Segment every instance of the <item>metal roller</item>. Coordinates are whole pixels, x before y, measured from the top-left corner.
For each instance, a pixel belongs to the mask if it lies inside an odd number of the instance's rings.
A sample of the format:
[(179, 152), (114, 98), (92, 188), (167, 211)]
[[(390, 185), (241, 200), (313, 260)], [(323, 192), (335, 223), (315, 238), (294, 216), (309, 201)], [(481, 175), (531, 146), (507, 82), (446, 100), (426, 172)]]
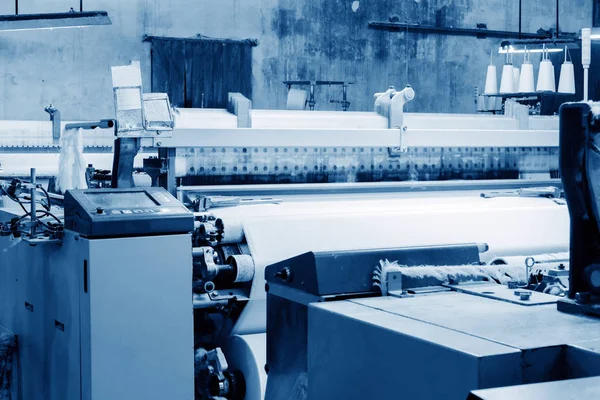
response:
[(238, 220), (234, 220), (228, 219), (227, 222), (219, 218), (215, 221), (215, 225), (220, 233), (220, 237), (219, 244), (223, 245), (228, 244), (238, 244), (244, 242), (244, 232), (243, 225), (242, 221)]
[(239, 254), (241, 255), (234, 255), (229, 257), (226, 264), (233, 266), (236, 275), (235, 282), (250, 282), (254, 279), (255, 269), (254, 262), (253, 258), (249, 255)]

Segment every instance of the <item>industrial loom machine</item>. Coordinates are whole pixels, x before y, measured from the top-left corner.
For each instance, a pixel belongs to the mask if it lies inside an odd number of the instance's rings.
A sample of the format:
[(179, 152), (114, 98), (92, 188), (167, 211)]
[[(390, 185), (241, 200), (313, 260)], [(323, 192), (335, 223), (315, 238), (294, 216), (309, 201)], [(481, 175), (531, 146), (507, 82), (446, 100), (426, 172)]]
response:
[(56, 176), (60, 147), (48, 124), (38, 123), (36, 132), (23, 124), (22, 134), (0, 135), (4, 176), (0, 233), (0, 328), (7, 348), (2, 376), (14, 399), (325, 399), (400, 398), (431, 399), (558, 399), (571, 392), (588, 399), (600, 395), (599, 305), (600, 279), (596, 136), (600, 130), (595, 103), (563, 105), (560, 118), (530, 116), (509, 102), (506, 116), (405, 114), (402, 107), (416, 95), (411, 87), (376, 94), (373, 113), (253, 110), (249, 99), (231, 93), (228, 110), (173, 110), (163, 94), (142, 95), (141, 85), (114, 78), (121, 71), (113, 70), (117, 119), (69, 124), (80, 131), (82, 156), (89, 160), (84, 187), (53, 194), (44, 180)]

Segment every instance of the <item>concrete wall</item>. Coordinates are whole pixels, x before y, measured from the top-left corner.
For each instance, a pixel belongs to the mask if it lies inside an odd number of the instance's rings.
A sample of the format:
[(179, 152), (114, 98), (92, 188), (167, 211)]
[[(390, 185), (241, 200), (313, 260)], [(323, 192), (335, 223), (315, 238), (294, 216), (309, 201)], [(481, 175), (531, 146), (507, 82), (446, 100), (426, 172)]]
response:
[[(110, 117), (113, 113), (110, 67), (138, 59), (143, 63), (145, 83), (150, 84), (150, 44), (141, 42), (145, 34), (184, 37), (200, 34), (213, 37), (256, 38), (261, 42), (254, 52), (254, 107), (259, 108), (284, 108), (286, 89), (281, 82), (287, 79), (322, 79), (355, 81), (349, 92), (352, 110), (371, 110), (373, 92), (385, 90), (390, 84), (400, 88), (409, 82), (417, 92), (417, 99), (408, 107), (411, 112), (472, 112), (474, 108), (472, 96), (474, 84), (483, 84), (490, 51), (497, 49), (500, 39), (480, 40), (476, 38), (374, 31), (367, 28), (368, 21), (386, 21), (390, 15), (398, 15), (400, 20), (459, 27), (473, 27), (480, 22), (487, 23), (489, 29), (518, 30), (518, 0), (155, 0), (84, 0), (86, 10), (107, 10), (113, 21), (110, 27), (44, 31), (0, 32), (0, 119), (45, 119), (44, 106), (52, 102), (60, 109), (64, 119), (90, 119)], [(533, 32), (540, 28), (551, 29), (555, 24), (554, 2), (550, 0), (525, 0), (523, 14), (523, 31)], [(573, 32), (592, 24), (593, 0), (562, 0), (561, 30)], [(77, 0), (21, 0), (20, 13), (65, 11), (80, 6)], [(340, 88), (319, 89), (317, 109), (342, 109), (339, 105), (329, 104), (329, 99), (341, 99)], [(13, 1), (2, 1), (0, 5), (0, 14), (14, 13)]]

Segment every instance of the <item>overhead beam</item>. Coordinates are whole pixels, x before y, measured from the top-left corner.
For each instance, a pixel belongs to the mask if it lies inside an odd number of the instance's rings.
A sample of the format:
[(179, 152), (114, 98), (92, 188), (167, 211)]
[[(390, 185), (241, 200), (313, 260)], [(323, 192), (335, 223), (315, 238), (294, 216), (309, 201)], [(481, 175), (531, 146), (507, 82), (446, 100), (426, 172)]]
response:
[(480, 38), (492, 37), (501, 38), (542, 39), (548, 39), (552, 37), (552, 33), (524, 33), (508, 31), (504, 31), (490, 30), (482, 28), (455, 28), (431, 26), (416, 24), (389, 22), (370, 22), (368, 26), (372, 29), (378, 30), (393, 31), (399, 32), (406, 31), (420, 33), (427, 33), (466, 36), (474, 36)]

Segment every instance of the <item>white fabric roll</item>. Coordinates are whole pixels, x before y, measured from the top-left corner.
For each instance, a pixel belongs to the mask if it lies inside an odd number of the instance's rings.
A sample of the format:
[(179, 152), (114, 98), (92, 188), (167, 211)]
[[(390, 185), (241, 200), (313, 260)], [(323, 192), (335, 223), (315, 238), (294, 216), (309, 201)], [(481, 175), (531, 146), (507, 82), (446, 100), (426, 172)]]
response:
[(290, 89), (288, 93), (287, 102), (287, 110), (304, 110), (307, 98), (307, 94), (305, 90), (294, 89)]
[(266, 328), (266, 300), (264, 270), (266, 266), (309, 251), (337, 251), (418, 246), (475, 243), (487, 243), (491, 250), (481, 255), (482, 261), (488, 263), (496, 257), (568, 252), (569, 234), (569, 216), (567, 207), (556, 203), (549, 199), (525, 198), (503, 198), (483, 199), (478, 193), (468, 196), (399, 196), (395, 198), (373, 198), (330, 201), (285, 202), (277, 205), (260, 205), (237, 207), (213, 211), (220, 218), (243, 218), (245, 235), (255, 264), (255, 273), (249, 301), (234, 328), (235, 334), (264, 333)]
[(229, 371), (239, 370), (243, 373), (246, 384), (246, 393), (245, 400), (263, 400), (265, 392), (267, 376), (265, 371), (266, 357), (266, 333), (261, 334), (245, 335), (234, 335), (229, 338), (223, 349), (225, 355), (228, 363)]

